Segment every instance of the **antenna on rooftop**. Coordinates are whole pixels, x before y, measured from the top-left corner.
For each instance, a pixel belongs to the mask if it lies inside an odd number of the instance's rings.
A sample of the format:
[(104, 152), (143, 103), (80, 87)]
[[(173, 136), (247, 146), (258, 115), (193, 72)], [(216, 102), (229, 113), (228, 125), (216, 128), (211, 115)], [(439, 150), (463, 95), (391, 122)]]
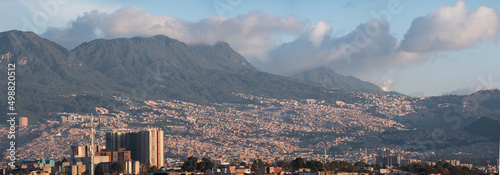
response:
[(327, 160), (326, 148), (326, 146), (324, 149), (324, 163), (326, 166)]
[(367, 158), (368, 159), (367, 151), (367, 147), (365, 145), (365, 156), (364, 154), (365, 158), (365, 163), (368, 164)]
[(98, 127), (100, 122), (100, 119), (96, 126), (95, 122), (94, 124), (94, 117), (92, 113), (91, 114), (90, 122), (86, 122), (86, 127), (90, 128), (91, 132), (90, 133), (90, 142), (91, 140), (90, 147), (90, 154), (91, 160), (90, 171), (90, 175), (94, 175), (95, 170), (94, 163), (94, 151), (95, 153), (94, 146), (94, 137), (95, 133), (94, 128)]

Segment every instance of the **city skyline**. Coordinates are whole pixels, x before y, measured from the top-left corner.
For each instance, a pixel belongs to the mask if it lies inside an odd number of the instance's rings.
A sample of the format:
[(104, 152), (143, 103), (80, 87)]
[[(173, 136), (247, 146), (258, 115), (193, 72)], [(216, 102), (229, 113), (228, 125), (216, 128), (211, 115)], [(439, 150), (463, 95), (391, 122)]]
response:
[(157, 172), (180, 175), (204, 173), (208, 175), (290, 174), (295, 175), (332, 175), (339, 172), (453, 174), (498, 173), (500, 149), (500, 58), (500, 2), (491, 0), (480, 1), (452, 0), (419, 2), (410, 0), (351, 1), (259, 0), (175, 0), (159, 1), (40, 0), (34, 3), (22, 1), (0, 1), (1, 24), (0, 35), (0, 84), (7, 85), (0, 97), (5, 120), (0, 126), (4, 162), (0, 172), (18, 174), (65, 174), (82, 175), (86, 172), (143, 174)]
[[(308, 161), (326, 161), (330, 166), (336, 161), (352, 163), (366, 161), (374, 165), (402, 167), (417, 163), (432, 167), (447, 161), (453, 166), (475, 167), (485, 171), (494, 171), (495, 160), (492, 160), (490, 166), (486, 166), (484, 162), (471, 163), (466, 157), (477, 158), (493, 156), (491, 152), (497, 150), (498, 145), (481, 138), (473, 137), (459, 130), (450, 130), (442, 125), (441, 130), (428, 131), (410, 131), (400, 128), (402, 132), (393, 134), (389, 132), (380, 138), (381, 140), (407, 138), (405, 146), (378, 143), (370, 137), (376, 137), (377, 133), (384, 133), (384, 130), (404, 126), (392, 120), (373, 118), (358, 112), (362, 104), (346, 104), (338, 101), (337, 107), (324, 106), (322, 101), (300, 101), (262, 98), (243, 94), (237, 94), (245, 98), (256, 99), (269, 108), (261, 110), (260, 105), (250, 105), (225, 104), (224, 107), (230, 109), (218, 111), (214, 107), (179, 101), (146, 101), (144, 106), (133, 109), (139, 111), (153, 111), (136, 116), (135, 112), (117, 113), (98, 107), (100, 122), (103, 126), (97, 132), (98, 145), (106, 145), (106, 150), (100, 150), (97, 160), (108, 169), (115, 162), (105, 158), (110, 154), (126, 153), (130, 144), (134, 147), (142, 147), (133, 140), (143, 133), (151, 130), (149, 126), (161, 123), (170, 123), (174, 120), (186, 121), (187, 125), (157, 125), (168, 130), (165, 138), (166, 162), (169, 168), (180, 167), (179, 162), (185, 161), (187, 156), (207, 157), (226, 166), (235, 159), (247, 163), (248, 167), (242, 168), (250, 170), (249, 163), (258, 159), (278, 163), (280, 159), (289, 162), (301, 157)], [(19, 134), (20, 139), (27, 137), (26, 133), (34, 133), (45, 128), (52, 128), (49, 134), (44, 134), (29, 144), (19, 148), (19, 158), (31, 161), (20, 161), (18, 165), (40, 162), (39, 157), (58, 162), (67, 156), (61, 149), (66, 150), (71, 145), (71, 158), (77, 157), (84, 162), (88, 152), (89, 134), (82, 131), (88, 130), (77, 126), (87, 121), (76, 119), (80, 117), (87, 118), (90, 116), (68, 113), (64, 113), (57, 122), (52, 119), (42, 123), (22, 129)], [(374, 104), (383, 105), (380, 112), (395, 120), (402, 113), (414, 114), (412, 107), (392, 104), (408, 104), (420, 98), (395, 96), (391, 97), (366, 94), (358, 94), (372, 100)], [(461, 139), (474, 144), (456, 149), (428, 149), (422, 146), (429, 143), (429, 140), (412, 142), (413, 136), (416, 140), (429, 139), (436, 145), (445, 146), (445, 142)], [(365, 140), (364, 149), (342, 144), (350, 139)], [(294, 124), (285, 121), (276, 114), (291, 110), (298, 112), (297, 118), (293, 117), (293, 112), (288, 113)], [(297, 144), (297, 137), (291, 133), (316, 133), (309, 136), (305, 135), (309, 140), (298, 139), (303, 143)], [(465, 160), (445, 158), (447, 154), (455, 154), (459, 149)], [(124, 163), (128, 171), (137, 171), (138, 163)], [(85, 171), (85, 163), (71, 163), (80, 173)], [(446, 140), (436, 140), (436, 131), (449, 130), (443, 133)], [(57, 141), (53, 149), (40, 149), (42, 145), (47, 147), (49, 140)], [(138, 127), (128, 126), (124, 123), (146, 123), (149, 127)], [(178, 115), (175, 109), (187, 110), (187, 116)], [(321, 124), (336, 121), (335, 127), (330, 128)], [(46, 157), (51, 154), (39, 154), (43, 152), (48, 153), (59, 153), (57, 157)], [(429, 160), (435, 153), (440, 156), (434, 161)], [(420, 120), (416, 115), (411, 115), (411, 120)], [(71, 130), (60, 134), (54, 134), (65, 129)], [(333, 133), (322, 137), (321, 132)], [(243, 105), (247, 110), (239, 111)], [(111, 136), (117, 134), (115, 142)], [(323, 154), (328, 146), (333, 146)], [(128, 155), (133, 155), (134, 151), (129, 151)], [(344, 135), (352, 132), (353, 136)], [(254, 115), (260, 116), (251, 120)]]

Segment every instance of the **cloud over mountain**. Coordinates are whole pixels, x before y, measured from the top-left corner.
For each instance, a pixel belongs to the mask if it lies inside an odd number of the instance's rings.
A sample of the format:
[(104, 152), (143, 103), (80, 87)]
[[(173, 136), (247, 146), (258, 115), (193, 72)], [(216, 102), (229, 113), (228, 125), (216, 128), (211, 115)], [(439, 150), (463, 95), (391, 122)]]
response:
[[(372, 70), (383, 65), (390, 64), (392, 57), (388, 57), (397, 51), (397, 41), (393, 36), (389, 34), (388, 23), (382, 20), (373, 20), (367, 23), (359, 25), (355, 30), (344, 36), (336, 38), (324, 33), (332, 27), (321, 21), (311, 27), (294, 41), (284, 44), (270, 52), (270, 56), (272, 59), (260, 66), (257, 63), (257, 67), (263, 67), (269, 71), (280, 74), (292, 74), (317, 67), (327, 65), (331, 67), (336, 71), (351, 75), (366, 70)], [(371, 32), (371, 26), (377, 26), (376, 32)], [(279, 69), (274, 68), (279, 66)]]
[[(295, 16), (280, 17), (272, 13), (265, 13), (257, 11), (231, 18), (214, 16), (195, 22), (188, 21), (163, 15), (153, 15), (135, 7), (130, 7), (119, 9), (111, 13), (103, 13), (96, 11), (87, 12), (70, 23), (70, 27), (64, 28), (49, 28), (42, 36), (57, 42), (69, 48), (73, 48), (85, 41), (89, 41), (98, 38), (110, 38), (140, 36), (150, 36), (163, 34), (189, 44), (204, 43), (212, 44), (218, 41), (226, 41), (233, 48), (244, 56), (259, 69), (278, 74), (289, 75), (327, 65), (339, 73), (358, 77), (389, 89), (392, 83), (398, 81), (390, 76), (381, 76), (386, 73), (412, 65), (428, 61), (441, 52), (468, 48), (483, 42), (497, 42), (500, 31), (500, 16), (494, 9), (482, 6), (471, 12), (467, 10), (466, 3), (462, 1), (458, 1), (455, 6), (443, 6), (432, 11), (424, 16), (414, 19), (403, 39), (399, 40), (390, 32), (390, 23), (381, 19), (375, 19), (359, 25), (352, 31), (342, 36), (332, 36), (335, 27), (324, 21), (317, 22), (308, 26), (308, 21), (300, 20)], [(287, 35), (297, 37), (289, 42), (281, 43), (278, 36)]]
[(71, 27), (67, 28), (49, 28), (42, 36), (55, 41), (69, 48), (73, 48), (83, 42), (98, 38), (111, 38), (141, 36), (151, 36), (161, 34), (180, 40), (189, 44), (198, 43), (207, 43), (212, 44), (220, 41), (224, 41), (230, 43), (232, 47), (245, 56), (255, 58), (264, 58), (268, 50), (276, 47), (276, 42), (273, 38), (273, 35), (286, 33), (299, 34), (306, 22), (300, 21), (294, 16), (284, 17), (279, 17), (271, 13), (264, 13), (257, 11), (231, 18), (213, 16), (197, 22), (192, 22), (166, 16), (154, 16), (135, 7), (126, 7), (118, 10), (112, 13), (101, 13), (97, 11), (88, 12), (71, 22)]
[[(332, 37), (330, 29), (334, 28), (323, 22), (319, 22), (311, 27), (295, 40), (284, 44), (270, 52), (272, 60), (268, 61), (256, 66), (271, 72), (281, 74), (292, 74), (321, 66), (328, 65), (341, 74), (353, 75), (387, 88), (393, 83), (386, 83), (395, 81), (391, 77), (379, 78), (386, 72), (403, 68), (412, 65), (425, 62), (432, 59), (439, 59), (436, 55), (442, 52), (453, 50), (458, 50), (472, 47), (478, 43), (491, 41), (496, 42), (500, 31), (500, 17), (496, 11), (491, 8), (482, 6), (472, 12), (467, 11), (465, 2), (459, 0), (455, 6), (443, 6), (434, 10), (425, 16), (416, 18), (401, 41), (397, 40), (390, 32), (390, 24), (382, 19), (377, 19), (361, 24), (353, 31), (341, 37)], [(330, 33), (318, 35), (316, 31), (329, 31)]]

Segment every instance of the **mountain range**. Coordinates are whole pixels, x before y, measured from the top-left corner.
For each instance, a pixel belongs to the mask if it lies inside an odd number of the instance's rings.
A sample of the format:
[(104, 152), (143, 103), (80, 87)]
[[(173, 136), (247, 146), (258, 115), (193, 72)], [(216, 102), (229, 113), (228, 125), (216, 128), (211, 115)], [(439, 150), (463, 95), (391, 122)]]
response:
[[(90, 112), (94, 106), (101, 106), (112, 103), (113, 96), (131, 98), (142, 100), (149, 99), (174, 99), (199, 103), (219, 103), (223, 102), (248, 103), (253, 102), (236, 97), (233, 93), (242, 93), (274, 98), (340, 100), (348, 102), (355, 100), (349, 95), (350, 91), (338, 90), (333, 90), (318, 83), (304, 81), (293, 78), (276, 75), (260, 71), (252, 66), (245, 58), (233, 50), (227, 43), (221, 42), (211, 45), (189, 45), (174, 39), (161, 35), (145, 38), (140, 37), (128, 38), (121, 38), (109, 40), (100, 39), (82, 44), (71, 51), (49, 40), (42, 38), (31, 32), (10, 31), (0, 33), (0, 69), (5, 70), (9, 62), (15, 62), (17, 66), (17, 108), (21, 113), (38, 118), (58, 112)], [(0, 82), (6, 83), (7, 79), (6, 74), (2, 74)], [(3, 91), (1, 99), (5, 99), (7, 93)], [(2, 101), (2, 105), (7, 106), (6, 101)]]
[(402, 95), (396, 92), (387, 92), (378, 86), (369, 82), (361, 80), (355, 77), (351, 76), (345, 76), (334, 72), (331, 68), (327, 67), (321, 67), (313, 69), (290, 76), (298, 79), (308, 81), (315, 82), (334, 88), (347, 90), (355, 92), (359, 92), (377, 94), (387, 94)]
[(477, 136), (482, 136), (494, 140), (498, 141), (500, 136), (500, 120), (489, 116), (484, 116), (486, 117), (482, 117), (478, 120), (472, 123), (467, 127), (466, 126), (465, 131)]
[[(100, 39), (84, 43), (71, 51), (49, 40), (42, 38), (31, 32), (14, 31), (0, 32), (0, 69), (6, 73), (8, 63), (16, 62), (16, 107), (19, 113), (30, 117), (30, 123), (55, 115), (59, 112), (90, 113), (97, 105), (112, 109), (123, 104), (118, 104), (114, 98), (129, 98), (139, 100), (179, 100), (203, 104), (222, 103), (257, 103), (238, 97), (233, 93), (244, 93), (269, 98), (302, 100), (307, 99), (325, 100), (328, 104), (334, 104), (338, 101), (352, 104), (361, 100), (352, 93), (360, 92), (384, 95), (399, 95), (394, 92), (385, 92), (379, 87), (351, 76), (343, 76), (326, 67), (308, 71), (289, 77), (280, 76), (261, 71), (252, 66), (245, 58), (235, 51), (226, 42), (219, 42), (212, 45), (203, 44), (189, 45), (166, 36), (122, 38), (108, 40)], [(464, 111), (477, 118), (488, 115), (499, 119), (500, 90), (490, 91), (480, 91), (469, 96), (447, 96), (427, 98), (418, 103), (430, 109), (434, 108), (437, 103), (453, 103), (458, 106), (464, 106)], [(0, 74), (0, 83), (7, 84), (7, 74)], [(6, 100), (7, 92), (1, 91), (0, 98)], [(445, 111), (435, 111), (436, 116), (442, 116)], [(0, 101), (0, 105), (7, 106), (7, 101)], [(0, 108), (0, 112), (6, 113), (7, 108)], [(430, 126), (427, 122), (420, 125)], [(446, 123), (442, 121), (435, 124)]]

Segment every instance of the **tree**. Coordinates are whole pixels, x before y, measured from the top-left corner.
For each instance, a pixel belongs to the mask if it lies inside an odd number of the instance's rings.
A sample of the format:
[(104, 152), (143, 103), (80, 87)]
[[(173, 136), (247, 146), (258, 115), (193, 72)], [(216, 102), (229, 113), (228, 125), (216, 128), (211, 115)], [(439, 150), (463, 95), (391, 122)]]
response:
[(97, 164), (95, 168), (95, 175), (105, 175), (104, 171), (101, 165), (102, 164)]
[(215, 165), (211, 160), (209, 160), (204, 163), (205, 165), (205, 170), (208, 169), (212, 169), (216, 166)]
[(240, 165), (240, 161), (237, 159), (233, 159), (232, 164), (231, 162), (231, 166), (239, 166)]
[(197, 170), (200, 171), (204, 171), (208, 169), (211, 169), (215, 167), (215, 164), (208, 158), (205, 157), (201, 159), (203, 160), (197, 164)]
[(362, 162), (357, 162), (353, 165), (359, 168), (362, 168), (366, 166), (367, 164), (366, 163), (361, 161)]
[(291, 170), (292, 168), (290, 164), (287, 162), (282, 160), (277, 162), (277, 166), (282, 168), (284, 170)]
[(251, 170), (254, 171), (255, 171), (260, 167), (264, 166), (264, 162), (260, 159), (255, 159), (251, 167)]
[(146, 172), (149, 171), (150, 167), (151, 169), (151, 164), (149, 161), (147, 164), (146, 162), (145, 168)]
[(239, 166), (246, 166), (246, 163), (244, 162), (240, 162)]
[(347, 172), (357, 172), (358, 170), (358, 168), (357, 167), (352, 165), (348, 162), (344, 161), (334, 161), (330, 162), (327, 162), (326, 166), (325, 164), (325, 169), (329, 171)]
[(122, 164), (119, 163), (115, 163), (111, 165), (111, 172), (114, 173), (120, 173), (124, 172), (124, 168)]
[(453, 166), (451, 163), (447, 162), (441, 162), (443, 167), (443, 168), (447, 169), (451, 169)]
[(153, 173), (158, 171), (158, 168), (155, 166), (153, 166), (148, 169), (148, 173)]
[(438, 174), (436, 173), (443, 174), (445, 173), (445, 169), (440, 165), (435, 165), (434, 168), (433, 173), (435, 173)]
[(480, 171), (477, 167), (473, 167), (471, 170), (471, 173), (476, 174), (477, 174), (481, 173), (481, 169)]
[(305, 166), (306, 168), (310, 168), (312, 172), (322, 171), (326, 170), (324, 168), (324, 164), (322, 162), (314, 160), (310, 160), (309, 162), (308, 160)]
[(184, 171), (195, 171), (197, 167), (197, 165), (198, 159), (196, 157), (192, 156), (188, 158), (184, 163), (181, 168), (183, 172)]
[(455, 166), (449, 169), (450, 173), (450, 174), (457, 175), (466, 175), (471, 174), (468, 171), (468, 167), (467, 170), (459, 166)]
[(291, 161), (291, 165), (293, 169), (295, 169), (304, 168), (305, 166), (305, 162), (303, 158), (299, 157), (295, 158), (295, 159)]

